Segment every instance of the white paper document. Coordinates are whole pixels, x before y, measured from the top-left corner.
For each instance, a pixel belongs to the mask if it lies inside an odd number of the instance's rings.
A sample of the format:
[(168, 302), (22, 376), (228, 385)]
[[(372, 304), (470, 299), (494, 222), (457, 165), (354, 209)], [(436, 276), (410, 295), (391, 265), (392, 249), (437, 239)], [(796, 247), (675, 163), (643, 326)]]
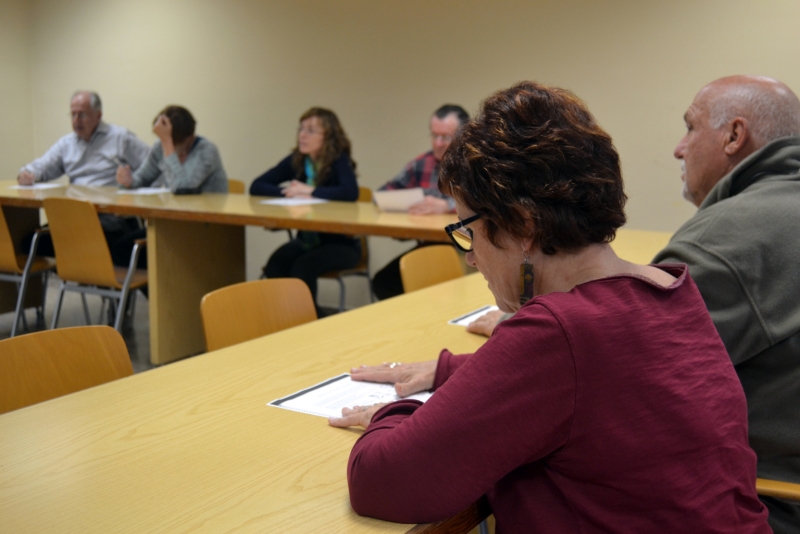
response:
[[(384, 384), (354, 381), (350, 379), (350, 375), (346, 373), (271, 402), (267, 405), (328, 418), (333, 417), (341, 417), (343, 407), (368, 406), (379, 403), (386, 403), (401, 400), (397, 395), (392, 384)], [(424, 402), (433, 394), (429, 392), (423, 392), (406, 397)]]
[(466, 326), (480, 317), (486, 314), (499, 309), (497, 306), (487, 305), (451, 320), (447, 322), (449, 324), (466, 327)]
[(407, 212), (410, 206), (424, 200), (424, 193), (422, 188), (405, 189), (385, 191), (374, 191), (373, 196), (375, 202), (380, 210), (384, 211)]
[(40, 190), (57, 188), (62, 187), (66, 187), (66, 184), (56, 183), (48, 183), (35, 183), (31, 185), (13, 185), (9, 187), (9, 189), (32, 190)]
[(329, 202), (325, 199), (313, 198), (276, 198), (274, 199), (262, 200), (259, 204), (285, 206), (297, 206), (319, 204)]
[(170, 193), (170, 189), (166, 187), (141, 187), (143, 188), (129, 189), (121, 189), (117, 191), (118, 194), (141, 195), (152, 195), (159, 194)]

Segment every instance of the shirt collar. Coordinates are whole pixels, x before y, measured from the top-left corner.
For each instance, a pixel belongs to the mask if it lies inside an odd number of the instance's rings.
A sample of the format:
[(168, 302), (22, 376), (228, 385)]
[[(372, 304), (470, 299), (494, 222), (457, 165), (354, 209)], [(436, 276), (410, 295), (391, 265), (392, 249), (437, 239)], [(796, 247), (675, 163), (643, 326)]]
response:
[(77, 134), (73, 132), (77, 140), (86, 143), (87, 145), (91, 143), (98, 135), (105, 135), (109, 132), (109, 127), (105, 122), (101, 121), (91, 136), (88, 142), (82, 140)]
[(93, 133), (92, 137), (93, 139), (96, 135), (100, 135), (100, 134), (104, 135), (108, 133), (109, 129), (108, 125), (105, 123), (101, 121), (98, 125), (94, 133)]

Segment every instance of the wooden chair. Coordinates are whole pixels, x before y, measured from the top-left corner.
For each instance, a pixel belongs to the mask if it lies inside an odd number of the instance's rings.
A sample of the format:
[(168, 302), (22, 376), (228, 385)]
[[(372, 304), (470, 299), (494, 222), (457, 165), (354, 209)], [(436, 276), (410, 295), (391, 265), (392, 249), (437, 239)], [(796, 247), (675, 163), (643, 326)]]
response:
[(86, 326), (51, 330), (24, 335), (0, 341), (0, 413), (8, 412), (117, 379), (132, 375), (133, 371), (126, 346), (120, 334), (108, 326)]
[(229, 193), (236, 194), (245, 194), (246, 191), (244, 182), (240, 180), (228, 178), (228, 185)]
[(800, 484), (779, 481), (761, 478), (757, 478), (756, 483), (756, 488), (759, 495), (769, 496), (789, 500), (800, 501)]
[(464, 275), (461, 262), (455, 249), (449, 245), (435, 245), (419, 248), (411, 251), (402, 256), (400, 260), (400, 273), (404, 289), (406, 293), (460, 277)]
[(65, 291), (99, 295), (117, 302), (114, 328), (120, 332), (131, 292), (147, 284), (147, 272), (136, 268), (141, 249), (146, 243), (145, 239), (135, 240), (128, 269), (113, 266), (109, 249), (94, 207), (90, 202), (66, 198), (46, 198), (43, 202), (48, 219), (57, 261), (57, 273), (62, 282), (53, 316), (51, 328), (56, 328)]
[(11, 234), (3, 211), (0, 206), (0, 281), (13, 282), (17, 287), (17, 300), (10, 337), (15, 337), (21, 319), (27, 330), (27, 325), (24, 313), (25, 296), (31, 276), (40, 274), (42, 278), (43, 288), (42, 288), (41, 317), (43, 321), (48, 274), (55, 268), (55, 259), (36, 256), (40, 236), (47, 231), (39, 228), (34, 235), (28, 255), (17, 254)]
[[(359, 236), (361, 247), (361, 257), (358, 264), (354, 268), (324, 273), (320, 278), (335, 280), (338, 282), (340, 290), (339, 309), (340, 314), (345, 310), (345, 289), (344, 278), (348, 276), (360, 276), (366, 278), (370, 297), (370, 301), (374, 301), (374, 296), (371, 290), (371, 275), (369, 269), (369, 253), (367, 236)], [(373, 198), (372, 192), (369, 188), (363, 187), (359, 187), (359, 193), (358, 202), (372, 202)]]
[(285, 329), (312, 321), (317, 319), (313, 298), (307, 285), (301, 279), (287, 278), (276, 278), (259, 280), (231, 285), (206, 294), (201, 301), (200, 308), (207, 350), (212, 351), (270, 334)]

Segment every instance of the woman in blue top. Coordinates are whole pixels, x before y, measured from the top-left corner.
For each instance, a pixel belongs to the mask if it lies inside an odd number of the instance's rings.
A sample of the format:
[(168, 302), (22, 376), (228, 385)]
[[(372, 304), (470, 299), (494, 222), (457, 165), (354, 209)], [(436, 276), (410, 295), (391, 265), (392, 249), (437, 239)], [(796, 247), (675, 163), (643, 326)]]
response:
[[(356, 164), (351, 157), (351, 145), (335, 113), (329, 110), (315, 107), (308, 110), (301, 116), (297, 137), (297, 145), (292, 153), (275, 166), (254, 180), (250, 188), (250, 195), (281, 196), (289, 198), (317, 198), (341, 201), (356, 201), (359, 193), (355, 173)], [(269, 259), (262, 271), (267, 278), (290, 277), (303, 279), (316, 300), (317, 278), (326, 272), (356, 267), (361, 257), (360, 242), (351, 236), (315, 232), (299, 231), (296, 238), (277, 249)]]

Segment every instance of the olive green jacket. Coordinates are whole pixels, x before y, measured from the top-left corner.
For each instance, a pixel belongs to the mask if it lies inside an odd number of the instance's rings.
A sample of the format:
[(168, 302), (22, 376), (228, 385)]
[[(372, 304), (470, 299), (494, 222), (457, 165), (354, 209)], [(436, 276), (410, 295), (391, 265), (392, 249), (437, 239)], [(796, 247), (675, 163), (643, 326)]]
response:
[[(748, 402), (750, 444), (758, 456), (758, 476), (800, 483), (800, 137), (786, 137), (770, 143), (747, 158), (713, 188), (695, 215), (678, 230), (666, 248), (655, 257), (654, 263), (685, 262), (703, 297), (742, 383)], [(776, 532), (785, 531), (773, 524)], [(771, 516), (776, 513), (770, 505)], [(800, 532), (800, 521), (795, 530)]]

